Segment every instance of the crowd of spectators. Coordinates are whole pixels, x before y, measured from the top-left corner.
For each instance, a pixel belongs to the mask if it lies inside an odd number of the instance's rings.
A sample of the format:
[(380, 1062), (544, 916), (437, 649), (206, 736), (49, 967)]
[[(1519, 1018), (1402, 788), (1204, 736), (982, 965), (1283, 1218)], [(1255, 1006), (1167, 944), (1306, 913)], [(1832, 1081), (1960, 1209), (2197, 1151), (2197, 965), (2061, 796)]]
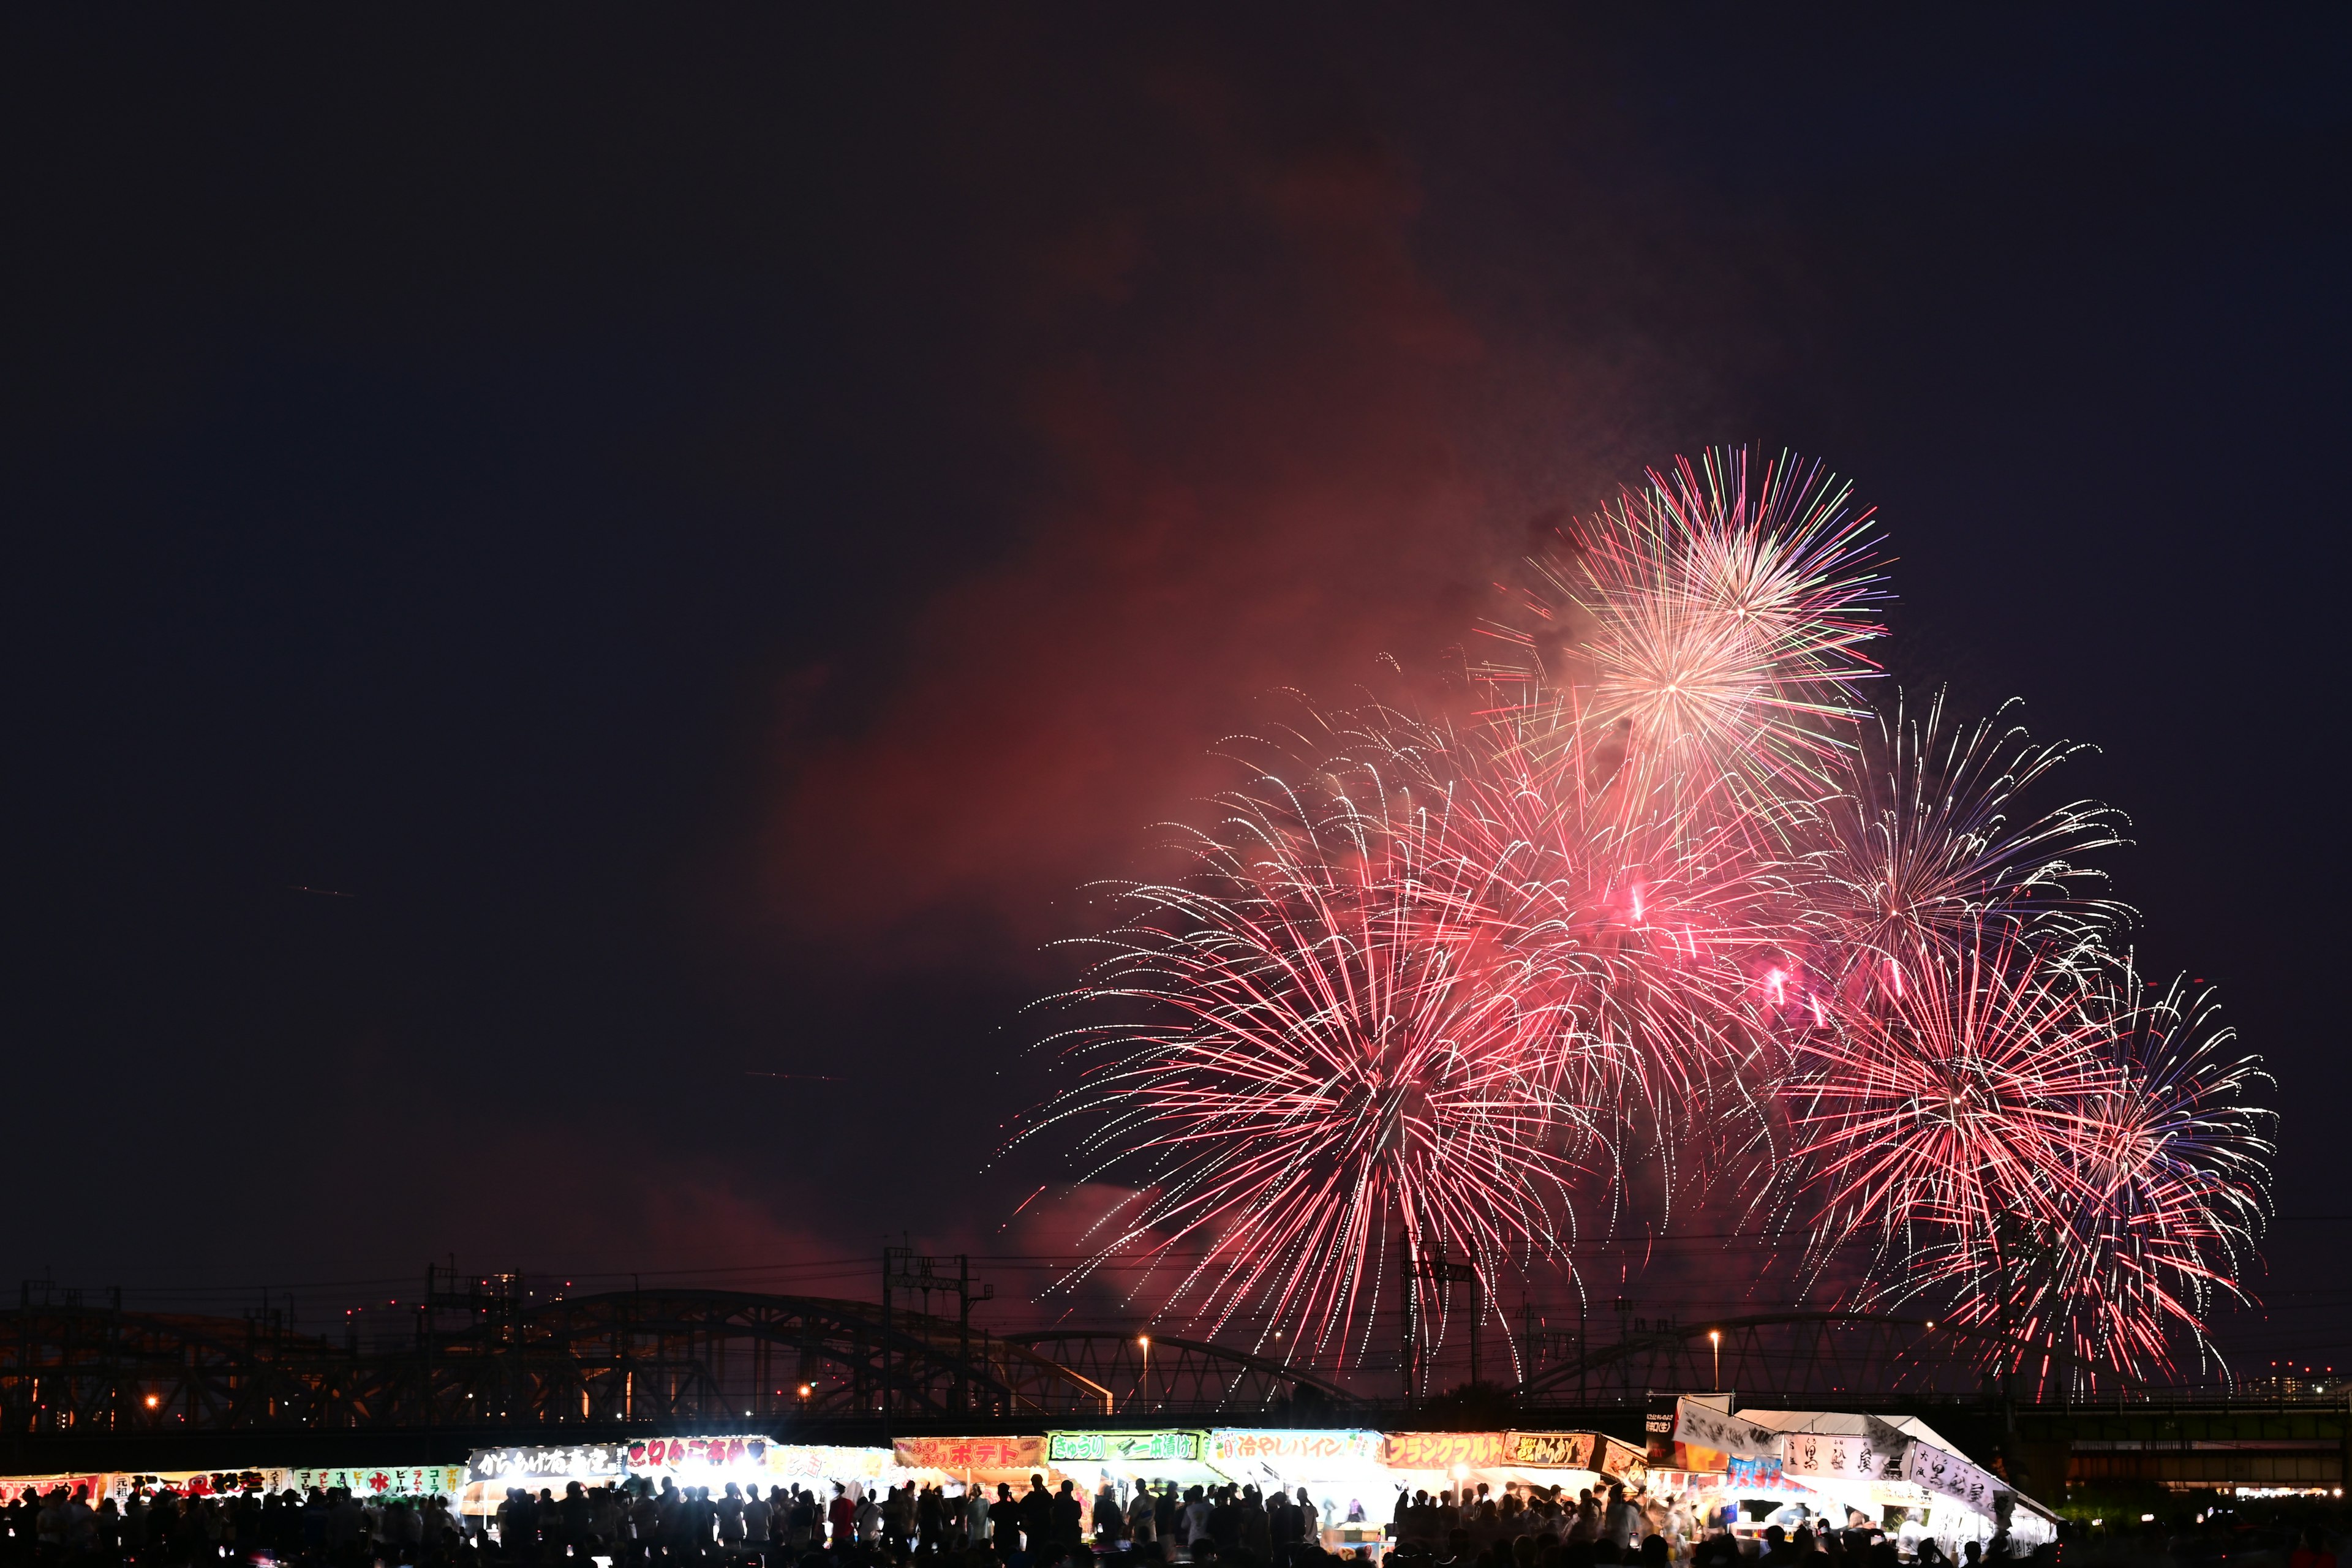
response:
[[(1106, 1485), (1093, 1496), (1034, 1477), (1024, 1490), (1006, 1485), (959, 1492), (910, 1483), (873, 1492), (839, 1485), (713, 1489), (634, 1480), (611, 1487), (512, 1488), (489, 1517), (459, 1518), (445, 1498), (358, 1499), (341, 1489), (185, 1497), (167, 1488), (133, 1494), (125, 1506), (68, 1486), (0, 1506), (0, 1568), (218, 1568), (228, 1562), (292, 1568), (1103, 1568), (1108, 1554), (1120, 1566), (1213, 1564), (1220, 1568), (1350, 1568), (1374, 1555), (1369, 1546), (1326, 1547), (1328, 1521), (1363, 1523), (1361, 1505), (1321, 1507), (1307, 1493), (1244, 1486)], [(2002, 1536), (1949, 1560), (1931, 1540), (1907, 1543), (1871, 1528), (1769, 1530), (1747, 1539), (1696, 1526), (1675, 1499), (1512, 1486), (1497, 1493), (1401, 1493), (1381, 1535), (1396, 1568), (1988, 1568), (2007, 1562), (2056, 1563), (2054, 1547), (2013, 1553)], [(2088, 1561), (2277, 1563), (2279, 1568), (2335, 1568), (2332, 1531), (2297, 1529), (2260, 1537), (2241, 1524), (2223, 1551), (2184, 1550), (2184, 1538), (2085, 1541)]]

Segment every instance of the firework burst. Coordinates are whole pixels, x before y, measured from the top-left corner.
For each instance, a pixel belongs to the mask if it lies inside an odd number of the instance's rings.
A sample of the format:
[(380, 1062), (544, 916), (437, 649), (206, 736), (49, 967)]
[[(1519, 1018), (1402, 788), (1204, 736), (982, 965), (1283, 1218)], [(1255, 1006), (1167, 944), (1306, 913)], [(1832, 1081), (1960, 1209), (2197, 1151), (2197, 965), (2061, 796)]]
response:
[(1732, 784), (1747, 785), (1746, 798), (1769, 798), (1792, 780), (1811, 776), (1845, 744), (1844, 729), (1863, 712), (1854, 689), (1878, 671), (1860, 649), (1884, 632), (1870, 612), (1879, 594), (1865, 512), (1851, 512), (1848, 489), (1818, 468), (1784, 457), (1752, 477), (1747, 452), (1727, 449), (1649, 475), (1647, 485), (1570, 529), (1538, 560), (1528, 605), (1535, 629), (1508, 637), (1519, 651), (1494, 672), (1539, 681), (1538, 700), (1571, 706), (1577, 729), (1596, 736), (1592, 755), (1629, 766), (1627, 797), (1639, 811), (1663, 790), (1677, 798)]
[(1675, 468), (1567, 529), (1534, 566), (1517, 628), (1488, 627), (1507, 651), (1472, 672), (1478, 710), (1449, 725), (1378, 707), (1304, 717), (1183, 841), (1192, 866), (1180, 879), (1108, 889), (1118, 912), (1081, 985), (1049, 1003), (1079, 1016), (1050, 1039), (1076, 1064), (1076, 1080), (1016, 1135), (1065, 1138), (1086, 1175), (1124, 1189), (1068, 1285), (1099, 1274), (1193, 1328), (1282, 1337), (1286, 1352), (1363, 1363), (1375, 1312), (1403, 1300), (1406, 1259), (1467, 1262), (1490, 1313), (1507, 1276), (1561, 1267), (1583, 1230), (1667, 1222), (1677, 1193), (1737, 1187), (1766, 1234), (1798, 1236), (1812, 1289), (1841, 1274), (1854, 1305), (1926, 1303), (1976, 1335), (1987, 1368), (2078, 1386), (2167, 1369), (2231, 1296), (2268, 1205), (2253, 1062), (2230, 1058), (2209, 998), (2146, 990), (2110, 947), (2127, 922), (2083, 858), (2117, 843), (2118, 816), (2083, 800), (2042, 811), (2025, 803), (2079, 747), (2034, 743), (2004, 715), (1973, 727), (1861, 706), (1879, 586), (1864, 513), (1819, 468), (1723, 451)]
[(1790, 878), (1798, 900), (1798, 922), (1820, 939), (1813, 946), (1850, 985), (1867, 985), (1915, 952), (1952, 949), (1986, 926), (2021, 935), (2038, 926), (2054, 942), (2080, 945), (2120, 925), (2127, 913), (2120, 905), (2083, 892), (2105, 879), (2080, 858), (2119, 844), (2120, 817), (2109, 807), (2080, 799), (2030, 816), (2020, 809), (2025, 795), (2084, 746), (2032, 742), (2021, 728), (1997, 720), (1948, 727), (1940, 693), (1916, 720), (1898, 701), (1894, 715), (1858, 725), (1855, 745), (1832, 762), (1827, 795), (1789, 802), (1793, 820), (1782, 837), (1796, 847)]
[(1045, 1110), (1030, 1132), (1087, 1118), (1079, 1146), (1097, 1175), (1125, 1180), (1134, 1196), (1107, 1218), (1093, 1267), (1124, 1259), (1162, 1305), (1213, 1332), (1245, 1320), (1256, 1332), (1355, 1354), (1405, 1255), (1467, 1260), (1486, 1282), (1553, 1249), (1569, 1224), (1570, 1196), (1606, 1140), (1591, 1118), (1556, 1091), (1550, 1064), (1575, 1024), (1583, 961), (1574, 953), (1515, 952), (1496, 942), (1484, 900), (1492, 872), (1456, 841), (1453, 804), (1354, 767), (1308, 794), (1286, 785), (1226, 798), (1220, 829), (1196, 838), (1197, 873), (1181, 883), (1123, 889), (1124, 921), (1098, 940), (1108, 950), (1074, 1001), (1128, 1005), (1129, 1016), (1057, 1037), (1089, 1063), (1073, 1093)]

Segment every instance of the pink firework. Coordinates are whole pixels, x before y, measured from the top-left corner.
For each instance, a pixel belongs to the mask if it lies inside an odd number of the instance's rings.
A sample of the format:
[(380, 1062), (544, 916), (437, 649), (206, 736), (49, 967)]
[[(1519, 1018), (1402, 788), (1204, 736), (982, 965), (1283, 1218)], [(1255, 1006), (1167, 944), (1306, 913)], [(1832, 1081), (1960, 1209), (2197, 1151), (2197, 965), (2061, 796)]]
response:
[(2267, 1207), (2252, 1061), (2224, 1059), (2208, 1001), (2152, 1000), (2107, 947), (2126, 921), (2082, 858), (2117, 842), (2118, 816), (2093, 803), (2028, 806), (2074, 748), (2034, 743), (2003, 721), (1947, 729), (1939, 699), (1919, 721), (1860, 707), (1879, 584), (1862, 514), (1820, 470), (1725, 451), (1676, 468), (1561, 532), (1495, 663), (1472, 670), (1480, 710), (1449, 725), (1377, 708), (1306, 718), (1187, 842), (1193, 868), (1177, 882), (1126, 887), (1060, 1036), (1079, 1078), (1018, 1136), (1064, 1135), (1087, 1177), (1125, 1185), (1075, 1279), (1097, 1274), (1212, 1332), (1244, 1323), (1290, 1353), (1362, 1361), (1374, 1312), (1402, 1299), (1402, 1259), (1467, 1262), (1490, 1312), (1506, 1276), (1565, 1265), (1567, 1241), (1589, 1228), (1669, 1222), (1684, 1194), (1742, 1192), (1772, 1231), (1801, 1234), (1811, 1290), (1855, 1273), (1854, 1304), (1924, 1303), (1974, 1334), (1987, 1369), (2073, 1388), (2166, 1368), (2229, 1296)]
[(2062, 942), (2081, 942), (2117, 925), (2126, 910), (2083, 891), (2105, 879), (2080, 858), (2121, 843), (2116, 813), (2083, 799), (2036, 813), (2022, 804), (2080, 746), (2032, 742), (2021, 729), (1997, 720), (1948, 729), (1939, 696), (1920, 720), (1909, 719), (1899, 703), (1893, 716), (1858, 725), (1854, 748), (1833, 760), (1825, 793), (1789, 802), (1790, 880), (1809, 946), (1822, 967), (1850, 992), (1897, 978), (1907, 953), (1957, 947), (1985, 928)]
[(1862, 712), (1854, 688), (1878, 671), (1860, 649), (1884, 633), (1872, 610), (1880, 598), (1864, 513), (1850, 512), (1848, 489), (1818, 468), (1783, 457), (1752, 475), (1745, 449), (1711, 452), (1696, 468), (1685, 459), (1595, 516), (1577, 521), (1538, 563), (1529, 632), (1511, 636), (1522, 650), (1495, 673), (1537, 677), (1551, 702), (1570, 701), (1596, 756), (1622, 756), (1635, 810), (1658, 791), (1709, 793), (1727, 781), (1749, 786), (1767, 798), (1790, 777), (1813, 774), (1846, 743), (1845, 731)]
[(2265, 1077), (2252, 1059), (2228, 1056), (2232, 1032), (2220, 1024), (2210, 994), (2191, 994), (2178, 981), (2161, 994), (2147, 996), (2128, 963), (2100, 975), (2085, 1008), (2106, 1024), (2100, 1083), (2075, 1100), (2072, 1157), (2048, 1204), (2057, 1214), (2046, 1225), (2011, 1221), (2007, 1252), (1952, 1247), (1920, 1258), (1922, 1274), (1943, 1279), (1958, 1298), (1955, 1320), (2007, 1328), (2012, 1346), (2002, 1367), (2036, 1390), (2086, 1392), (2111, 1373), (2145, 1380), (2174, 1371), (2179, 1343), (2211, 1359), (2205, 1327), (2219, 1302), (2244, 1299), (2236, 1279), (2253, 1251), (2269, 1207), (2267, 1114), (2247, 1100)]
[(1857, 1231), (1871, 1234), (1884, 1260), (1907, 1259), (1923, 1234), (1988, 1241), (2020, 1206), (2033, 1224), (2052, 1220), (2074, 1156), (2079, 1100), (2104, 1083), (2099, 1048), (2109, 1039), (2105, 1025), (2084, 1013), (2080, 974), (2002, 932), (1980, 932), (1952, 949), (1927, 947), (1894, 956), (1861, 1005), (1839, 1001), (1797, 1018), (1793, 1071), (1781, 1094), (1790, 1110), (1794, 1160), (1811, 1189), (1818, 1231), (1834, 1243)]
[(1123, 923), (1096, 941), (1109, 949), (1069, 1002), (1122, 1015), (1057, 1037), (1087, 1066), (1072, 1093), (1046, 1108), (1024, 1136), (1082, 1121), (1081, 1156), (1135, 1192), (1109, 1218), (1093, 1265), (1143, 1270), (1141, 1289), (1211, 1331), (1248, 1320), (1258, 1334), (1359, 1355), (1384, 1290), (1396, 1301), (1399, 1261), (1405, 1254), (1468, 1262), (1492, 1288), (1505, 1270), (1554, 1251), (1570, 1225), (1573, 1190), (1610, 1162), (1606, 1128), (1557, 1091), (1562, 1039), (1578, 1035), (1577, 999), (1591, 988), (1585, 960), (1572, 952), (1515, 952), (1496, 938), (1491, 870), (1474, 851), (1488, 835), (1460, 833), (1457, 803), (1351, 763), (1345, 773), (1322, 773), (1311, 796), (1286, 787), (1223, 799), (1223, 827), (1197, 840), (1198, 872), (1181, 884), (1126, 888)]
[(1793, 1047), (1801, 1068), (1788, 1081), (1795, 1175), (1806, 1186), (1819, 1262), (1857, 1233), (1868, 1234), (1876, 1267), (1859, 1299), (1874, 1303), (1925, 1302), (1948, 1322), (1975, 1329), (1984, 1364), (2042, 1387), (2087, 1389), (2115, 1372), (2137, 1378), (2171, 1368), (2179, 1339), (2200, 1345), (2213, 1300), (2231, 1295), (2266, 1206), (2261, 1113), (2241, 1099), (2260, 1075), (2251, 1060), (2226, 1060), (2210, 1003), (2173, 994), (2145, 1003), (2126, 965), (2120, 978), (2079, 945), (2048, 952), (2001, 931), (1915, 950), (1901, 991), (1886, 985), (1858, 1006), (1842, 1005)]

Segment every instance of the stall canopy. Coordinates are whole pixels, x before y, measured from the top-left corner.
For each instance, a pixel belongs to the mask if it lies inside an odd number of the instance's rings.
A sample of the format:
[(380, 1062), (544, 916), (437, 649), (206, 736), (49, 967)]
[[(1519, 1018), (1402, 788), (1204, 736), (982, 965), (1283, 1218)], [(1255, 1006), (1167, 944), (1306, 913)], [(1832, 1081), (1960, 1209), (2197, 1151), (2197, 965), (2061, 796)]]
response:
[(1947, 1540), (1979, 1539), (2002, 1527), (2022, 1544), (2035, 1544), (2054, 1535), (2055, 1516), (2006, 1481), (1969, 1460), (1955, 1445), (1916, 1416), (1749, 1409), (1739, 1412), (1740, 1423), (1778, 1433), (1781, 1472), (1788, 1481), (1848, 1504), (1901, 1506), (1922, 1513), (1932, 1533)]

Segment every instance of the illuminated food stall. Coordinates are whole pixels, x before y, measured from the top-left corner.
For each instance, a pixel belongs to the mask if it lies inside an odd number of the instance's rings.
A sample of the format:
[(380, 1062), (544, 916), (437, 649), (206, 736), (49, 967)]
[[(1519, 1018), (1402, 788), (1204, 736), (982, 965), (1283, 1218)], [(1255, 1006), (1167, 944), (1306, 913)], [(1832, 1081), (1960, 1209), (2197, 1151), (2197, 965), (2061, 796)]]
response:
[(2054, 1536), (2054, 1518), (2000, 1479), (1975, 1465), (1925, 1422), (1910, 1415), (1885, 1419), (1860, 1413), (1741, 1411), (1740, 1419), (1779, 1431), (1781, 1474), (1787, 1486), (1814, 1494), (1826, 1506), (1802, 1501), (1813, 1522), (1841, 1529), (1857, 1523), (1886, 1532), (1909, 1551), (1921, 1538), (1934, 1538), (1948, 1555), (1958, 1557), (1966, 1542), (1988, 1541), (2005, 1526), (2018, 1545), (2029, 1548)]
[(1384, 1438), (1381, 1433), (1360, 1429), (1219, 1429), (1208, 1432), (1204, 1458), (1226, 1479), (1260, 1488), (1262, 1494), (1278, 1490), (1296, 1496), (1305, 1489), (1318, 1515), (1316, 1527), (1326, 1548), (1345, 1552), (1364, 1545), (1379, 1555), (1395, 1491), (1383, 1460)]
[(521, 1488), (534, 1493), (546, 1489), (560, 1496), (574, 1479), (588, 1487), (618, 1485), (626, 1477), (627, 1449), (621, 1444), (560, 1445), (475, 1449), (469, 1456), (457, 1505), (460, 1515), (480, 1518), (494, 1515), (509, 1489)]
[(27, 1497), (36, 1501), (62, 1487), (70, 1496), (76, 1489), (82, 1489), (88, 1498), (93, 1500), (110, 1494), (110, 1488), (125, 1478), (111, 1472), (60, 1472), (0, 1478), (0, 1504), (13, 1504)]
[(2005, 1528), (2021, 1552), (2055, 1537), (2055, 1517), (2006, 1482), (1976, 1466), (1926, 1423), (1906, 1415), (1886, 1420), (1867, 1414), (1745, 1409), (1732, 1415), (1715, 1401), (1678, 1400), (1668, 1447), (1674, 1468), (1656, 1467), (1658, 1433), (1653, 1428), (1653, 1479), (1660, 1489), (1684, 1493), (1700, 1529), (1727, 1528), (1742, 1536), (1759, 1536), (1770, 1526), (1868, 1530), (1886, 1535), (1907, 1552), (1922, 1539), (1935, 1539), (1947, 1555), (1958, 1559), (1968, 1542), (1986, 1542)]
[(340, 1488), (361, 1499), (424, 1499), (438, 1495), (456, 1500), (466, 1484), (467, 1471), (465, 1466), (390, 1466), (325, 1468), (295, 1468), (267, 1473), (283, 1479), (266, 1483), (264, 1489), (278, 1490), (289, 1487), (304, 1494), (313, 1488), (331, 1492)]
[(585, 1445), (480, 1449), (469, 1456), (458, 1511), (478, 1517), (494, 1513), (510, 1486), (561, 1494), (575, 1479), (585, 1487), (617, 1486), (635, 1477), (657, 1490), (666, 1478), (680, 1488), (707, 1487), (719, 1492), (732, 1482), (746, 1491), (796, 1485), (823, 1495), (833, 1482), (843, 1484), (855, 1494), (907, 1479), (893, 1463), (890, 1450), (874, 1447), (780, 1444), (764, 1436), (734, 1436), (644, 1439), (622, 1445)]
[(1122, 1501), (1129, 1495), (1134, 1480), (1150, 1481), (1156, 1490), (1171, 1480), (1181, 1487), (1219, 1485), (1227, 1479), (1204, 1459), (1207, 1432), (1196, 1429), (1135, 1431), (1083, 1429), (1053, 1431), (1046, 1436), (1049, 1483), (1066, 1477), (1090, 1496), (1108, 1480)]
[(1571, 1501), (1579, 1490), (1621, 1481), (1634, 1489), (1643, 1485), (1648, 1458), (1642, 1447), (1600, 1433), (1510, 1431), (1488, 1433), (1407, 1433), (1388, 1435), (1383, 1458), (1390, 1476), (1390, 1508), (1398, 1490), (1459, 1491), (1485, 1483), (1495, 1492), (1509, 1485), (1562, 1489)]
[(894, 1461), (901, 1475), (925, 1483), (964, 1489), (978, 1487), (992, 1494), (998, 1485), (1011, 1485), (1017, 1492), (1026, 1490), (1031, 1475), (1054, 1475), (1047, 1455), (1047, 1437), (1041, 1436), (902, 1438), (894, 1442)]
[(1498, 1432), (1415, 1432), (1386, 1434), (1381, 1460), (1389, 1474), (1389, 1493), (1381, 1510), (1383, 1519), (1393, 1511), (1397, 1493), (1427, 1490), (1433, 1498), (1442, 1491), (1460, 1491), (1466, 1482), (1474, 1488), (1483, 1472), (1498, 1471), (1507, 1462), (1509, 1434)]

